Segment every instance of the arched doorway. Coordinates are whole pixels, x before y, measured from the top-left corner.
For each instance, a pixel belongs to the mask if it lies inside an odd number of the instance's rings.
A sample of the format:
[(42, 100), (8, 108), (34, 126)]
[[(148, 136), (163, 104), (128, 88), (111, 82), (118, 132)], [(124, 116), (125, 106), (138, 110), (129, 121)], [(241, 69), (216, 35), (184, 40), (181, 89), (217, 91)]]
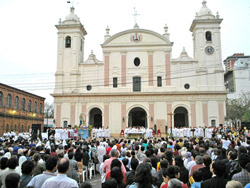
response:
[(182, 107), (179, 107), (175, 109), (174, 114), (174, 127), (189, 127), (188, 118), (188, 112), (186, 108)]
[(89, 114), (89, 125), (91, 125), (95, 128), (101, 128), (102, 126), (102, 111), (98, 108), (95, 108), (91, 109), (91, 110)]
[(147, 124), (147, 115), (146, 111), (142, 108), (138, 107), (136, 107), (131, 110), (130, 110), (129, 114), (128, 125), (129, 127), (142, 126), (146, 128), (148, 127)]

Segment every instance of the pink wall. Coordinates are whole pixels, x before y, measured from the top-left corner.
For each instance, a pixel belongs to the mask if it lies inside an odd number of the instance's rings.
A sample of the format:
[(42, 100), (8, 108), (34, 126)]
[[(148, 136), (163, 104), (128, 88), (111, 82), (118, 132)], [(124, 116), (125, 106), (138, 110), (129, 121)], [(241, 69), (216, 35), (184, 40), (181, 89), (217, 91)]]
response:
[(219, 112), (219, 124), (224, 124), (224, 111), (223, 102), (219, 102), (218, 104)]
[(121, 68), (121, 73), (122, 79), (121, 77), (122, 86), (126, 86), (126, 55), (122, 55), (121, 59), (122, 63)]
[(196, 127), (199, 125), (196, 125), (196, 108), (195, 103), (192, 103), (191, 106), (191, 125), (192, 127)]
[(105, 59), (104, 70), (105, 68), (104, 73), (104, 86), (108, 87), (109, 85), (109, 55), (105, 55)]
[[(122, 104), (121, 107), (121, 113), (122, 111), (121, 115), (122, 125), (121, 129), (124, 130), (125, 130), (126, 126), (126, 104)], [(124, 122), (123, 120), (124, 117)]]
[[(75, 104), (71, 104), (70, 115), (70, 122), (72, 127), (76, 126), (75, 125)], [(77, 124), (78, 124), (78, 123), (77, 122)]]
[[(154, 104), (149, 104), (149, 117), (150, 115), (149, 120), (150, 124), (149, 122), (149, 128), (153, 128), (154, 126), (154, 121), (155, 121), (154, 117), (155, 119), (154, 114)], [(153, 118), (153, 121), (150, 119)]]
[(170, 65), (171, 67), (170, 62), (170, 54), (168, 53), (169, 54), (165, 54), (165, 67), (166, 71), (165, 69), (166, 75), (166, 85), (169, 86), (171, 85), (171, 78), (170, 69), (171, 69)]
[(110, 127), (109, 126), (109, 104), (105, 104), (104, 107), (104, 128)]
[(208, 127), (209, 126), (208, 121), (208, 104), (207, 103), (203, 103), (202, 105), (203, 111), (203, 123), (206, 124), (204, 125)]
[(149, 55), (148, 56), (148, 77), (149, 81), (148, 84), (149, 82), (149, 86), (153, 86), (153, 55), (151, 54)]
[[(172, 104), (167, 104), (167, 124), (168, 128), (171, 128), (171, 116), (168, 114), (172, 113)], [(172, 116), (172, 120), (174, 117), (175, 116)]]
[(83, 104), (82, 107), (82, 113), (86, 115), (87, 115), (86, 112), (86, 104)]
[(56, 127), (61, 127), (61, 106), (62, 105), (58, 104), (56, 106)]

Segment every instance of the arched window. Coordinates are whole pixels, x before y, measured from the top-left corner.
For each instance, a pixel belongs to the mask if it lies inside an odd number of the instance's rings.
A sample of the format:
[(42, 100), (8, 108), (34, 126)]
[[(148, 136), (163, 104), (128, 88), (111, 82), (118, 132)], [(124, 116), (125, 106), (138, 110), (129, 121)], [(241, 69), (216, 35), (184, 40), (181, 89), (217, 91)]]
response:
[(7, 97), (6, 107), (9, 108), (11, 108), (11, 96), (12, 95), (8, 94)]
[(6, 127), (6, 132), (9, 132), (9, 124), (7, 124)]
[(216, 120), (211, 120), (211, 125), (212, 127), (216, 127)]
[(212, 33), (209, 31), (208, 31), (205, 33), (206, 41), (212, 41)]
[(4, 93), (0, 92), (0, 107), (4, 106), (3, 105), (3, 94)]
[(40, 114), (42, 114), (43, 113), (42, 108), (42, 103), (40, 103)]
[(32, 108), (32, 106), (31, 108), (32, 104), (31, 100), (29, 100), (28, 105), (28, 112), (31, 112)]
[(71, 48), (71, 37), (69, 36), (67, 36), (65, 42), (65, 48)]
[(15, 101), (15, 109), (19, 109), (19, 98), (20, 97), (16, 96)]
[(35, 102), (34, 105), (34, 112), (37, 113), (37, 102)]
[(26, 101), (23, 97), (22, 102), (22, 111), (25, 111)]

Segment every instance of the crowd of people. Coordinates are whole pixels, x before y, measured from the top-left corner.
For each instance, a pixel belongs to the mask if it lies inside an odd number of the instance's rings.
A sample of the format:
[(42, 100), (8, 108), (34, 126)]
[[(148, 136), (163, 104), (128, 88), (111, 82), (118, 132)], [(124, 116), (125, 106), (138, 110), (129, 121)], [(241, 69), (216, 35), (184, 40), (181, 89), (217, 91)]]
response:
[(18, 134), (4, 134), (0, 140), (0, 186), (3, 188), (14, 188), (18, 187), (23, 188), (57, 188), (89, 188), (94, 187), (89, 182), (82, 180), (90, 178), (90, 166), (95, 166), (95, 170), (99, 172), (103, 188), (189, 188), (237, 188), (250, 187), (250, 136), (248, 130), (244, 129), (240, 131), (236, 129), (232, 129), (225, 127), (213, 129), (211, 134), (211, 138), (193, 135), (189, 137), (174, 137), (170, 136), (165, 138), (155, 137), (150, 139), (141, 137), (133, 139), (121, 138), (114, 138), (110, 139), (102, 138), (83, 139), (78, 137), (76, 138), (56, 140), (51, 131), (49, 139), (40, 140), (39, 138), (35, 140)]

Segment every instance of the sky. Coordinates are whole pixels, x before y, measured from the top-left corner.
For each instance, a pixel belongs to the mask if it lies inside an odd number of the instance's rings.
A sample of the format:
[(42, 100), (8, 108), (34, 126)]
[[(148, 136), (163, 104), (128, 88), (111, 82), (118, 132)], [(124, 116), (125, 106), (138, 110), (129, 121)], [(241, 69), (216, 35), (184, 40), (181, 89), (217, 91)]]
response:
[[(0, 76), (0, 82), (46, 98), (46, 102), (53, 103), (53, 98), (50, 94), (53, 92), (57, 59), (57, 30), (55, 26), (58, 22), (60, 17), (63, 21), (68, 14), (72, 4), (68, 4), (66, 0), (0, 0)], [(73, 4), (75, 8), (75, 14), (79, 17), (84, 27), (88, 34), (85, 36), (84, 59), (87, 59), (92, 49), (98, 60), (103, 60), (101, 45), (104, 41), (105, 30), (108, 25), (110, 27), (110, 36), (125, 30), (132, 29), (135, 23), (133, 15), (134, 7), (139, 15), (137, 17), (137, 22), (140, 28), (145, 29), (152, 30), (163, 35), (165, 23), (167, 24), (170, 35), (170, 41), (174, 43), (172, 53), (172, 58), (177, 58), (184, 46), (190, 57), (193, 57), (193, 49), (192, 34), (189, 30), (196, 13), (201, 9), (203, 0), (95, 0), (75, 0)], [(218, 11), (223, 21), (221, 26), (222, 61), (235, 53), (243, 53), (250, 56), (250, 0), (207, 0), (207, 6), (215, 16)]]

